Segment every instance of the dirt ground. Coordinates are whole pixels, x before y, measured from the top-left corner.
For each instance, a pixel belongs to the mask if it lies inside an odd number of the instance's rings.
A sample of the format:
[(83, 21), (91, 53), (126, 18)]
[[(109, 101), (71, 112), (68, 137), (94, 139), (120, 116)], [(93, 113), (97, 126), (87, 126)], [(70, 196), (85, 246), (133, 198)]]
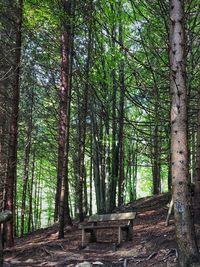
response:
[(166, 228), (165, 223), (167, 212), (167, 204), (170, 198), (169, 194), (165, 194), (155, 197), (151, 197), (138, 200), (116, 209), (116, 211), (136, 211), (137, 213), (133, 228), (134, 233), (132, 241), (126, 241), (122, 243), (120, 247), (116, 247), (117, 239), (116, 229), (107, 230), (100, 230), (97, 235), (98, 242), (88, 244), (85, 249), (81, 249), (81, 232), (78, 228), (78, 223), (75, 221), (73, 227), (66, 227), (65, 232), (65, 239), (61, 240), (57, 239), (58, 226), (55, 225), (46, 229), (42, 229), (34, 232), (23, 238), (16, 239), (16, 244), (14, 248), (5, 250), (5, 266), (31, 267), (32, 266), (53, 266), (62, 267), (66, 266), (70, 267), (77, 266), (87, 267), (92, 266), (110, 266), (127, 267), (131, 266), (144, 267), (148, 267), (152, 266), (159, 267), (175, 267), (177, 260), (177, 252), (175, 238), (173, 218), (170, 221), (170, 225)]

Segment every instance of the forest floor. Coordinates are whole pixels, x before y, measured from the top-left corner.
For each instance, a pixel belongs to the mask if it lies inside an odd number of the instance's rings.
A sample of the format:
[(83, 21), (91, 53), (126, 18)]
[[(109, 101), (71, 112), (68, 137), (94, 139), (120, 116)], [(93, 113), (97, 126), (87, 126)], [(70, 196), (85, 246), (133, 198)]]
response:
[(133, 240), (123, 242), (120, 247), (116, 247), (117, 237), (116, 229), (99, 231), (97, 238), (99, 243), (91, 243), (83, 249), (81, 249), (81, 230), (78, 229), (78, 223), (75, 221), (73, 227), (66, 227), (65, 232), (65, 239), (59, 241), (57, 238), (58, 224), (45, 229), (38, 230), (30, 234), (23, 238), (17, 238), (14, 248), (5, 250), (5, 266), (31, 267), (32, 266), (53, 266), (62, 267), (66, 266), (70, 267), (77, 266), (85, 267), (94, 266), (110, 266), (127, 267), (131, 266), (144, 267), (176, 267), (177, 253), (175, 238), (173, 216), (170, 221), (170, 225), (166, 228), (165, 223), (167, 212), (167, 203), (169, 203), (170, 198), (169, 194), (165, 194), (155, 197), (143, 198), (116, 209), (116, 211), (136, 211), (137, 213), (133, 228), (134, 231)]

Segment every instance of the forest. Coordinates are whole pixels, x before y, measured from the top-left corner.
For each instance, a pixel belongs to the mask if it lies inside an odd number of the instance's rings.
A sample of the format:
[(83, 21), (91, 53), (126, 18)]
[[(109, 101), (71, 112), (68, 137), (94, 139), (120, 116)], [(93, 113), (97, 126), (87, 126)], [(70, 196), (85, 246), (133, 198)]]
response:
[[(25, 263), (5, 265), (8, 257), (18, 243), (22, 244), (28, 235), (56, 226), (54, 244), (58, 240), (71, 240), (67, 231), (78, 231), (78, 225), (93, 214), (109, 214), (121, 211), (135, 211), (134, 207), (139, 208), (141, 199), (156, 201), (161, 205), (160, 197), (166, 198), (163, 221), (167, 216), (167, 203), (173, 200), (173, 210), (170, 222), (173, 226), (176, 257), (176, 265), (148, 265), (147, 261), (141, 265), (128, 264), (126, 260), (123, 266), (176, 266), (185, 267), (200, 266), (200, 167), (200, 0), (19, 0), (0, 0), (0, 224), (0, 266), (45, 266), (41, 264)], [(155, 258), (159, 253), (155, 252), (146, 259)], [(141, 218), (137, 209), (136, 222)], [(44, 265), (47, 266), (76, 266), (66, 265)], [(132, 249), (134, 245), (127, 242), (130, 246), (127, 250)], [(116, 266), (110, 263), (104, 266)]]

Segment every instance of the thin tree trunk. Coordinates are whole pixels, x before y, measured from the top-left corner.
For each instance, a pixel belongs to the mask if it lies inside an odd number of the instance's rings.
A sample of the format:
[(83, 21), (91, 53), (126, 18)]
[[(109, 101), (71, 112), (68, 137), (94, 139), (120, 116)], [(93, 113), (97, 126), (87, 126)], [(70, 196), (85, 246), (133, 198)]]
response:
[(61, 186), (60, 190), (58, 190), (59, 198), (59, 207), (58, 211), (59, 217), (59, 231), (58, 238), (64, 238), (64, 227), (66, 223), (66, 219), (68, 219), (67, 223), (71, 224), (70, 211), (69, 213), (68, 190), (68, 164), (69, 132), (69, 115), (71, 94), (70, 81), (70, 64), (71, 42), (71, 27), (70, 23), (71, 13), (71, 1), (66, 0), (62, 0), (63, 9), (65, 13), (66, 17), (62, 19), (63, 27), (63, 31), (61, 39), (61, 82), (59, 94), (60, 98), (60, 110), (59, 133), (59, 141), (58, 164), (58, 179)]
[(42, 224), (41, 216), (42, 214), (42, 209), (43, 199), (42, 197), (43, 183), (41, 179), (40, 184), (38, 198), (38, 205), (39, 203), (38, 208), (38, 229), (40, 229)]
[[(86, 68), (85, 79), (86, 81), (83, 96), (82, 108), (79, 107), (79, 130), (78, 137), (79, 135), (78, 148), (78, 184), (77, 182), (78, 190), (77, 188), (78, 196), (78, 204), (79, 222), (83, 221), (84, 217), (83, 210), (83, 193), (84, 177), (85, 165), (84, 161), (85, 157), (85, 152), (86, 130), (86, 120), (88, 109), (88, 99), (89, 83), (88, 79), (89, 79), (90, 66), (91, 60), (92, 38), (92, 26), (90, 21), (88, 32), (88, 44), (87, 55)], [(92, 13), (92, 1), (90, 1), (88, 8)], [(91, 12), (90, 15), (91, 17)]]
[(133, 200), (136, 200), (137, 196), (137, 177), (138, 165), (137, 167), (138, 161), (138, 145), (136, 142), (136, 147), (134, 149), (136, 150), (132, 153), (134, 154), (133, 167), (133, 179), (132, 188), (133, 186), (132, 192), (133, 196)]
[[(6, 169), (6, 148), (5, 144), (6, 140), (5, 141), (6, 136), (5, 129), (6, 124), (5, 121), (5, 117), (6, 115), (4, 110), (3, 103), (2, 99), (0, 99), (0, 103), (1, 107), (0, 114), (0, 211), (2, 211), (4, 206), (4, 189), (5, 185)], [(0, 93), (0, 98), (1, 98), (1, 91)]]
[(29, 193), (29, 208), (28, 225), (28, 232), (33, 231), (33, 184), (35, 173), (35, 149), (33, 152), (32, 166), (31, 173), (31, 177)]
[(199, 93), (198, 109), (197, 128), (197, 136), (196, 153), (196, 159), (194, 173), (195, 193), (194, 196), (194, 206), (195, 222), (199, 224), (200, 224), (200, 91)]
[(34, 207), (34, 229), (37, 229), (38, 223), (38, 213), (39, 215), (38, 211), (39, 201), (39, 197), (40, 183), (42, 172), (42, 162), (41, 159), (38, 167), (39, 168), (38, 175), (37, 179), (35, 183), (35, 194), (34, 198), (35, 196)]
[(41, 185), (42, 169), (42, 162), (40, 162), (41, 166), (40, 164), (40, 171), (38, 179), (37, 188), (36, 203), (36, 229), (39, 229), (40, 221), (40, 201), (41, 189)]
[(191, 130), (190, 139), (189, 145), (190, 149), (190, 168), (191, 172), (190, 176), (191, 178), (191, 182), (194, 183), (194, 179), (195, 163), (196, 147), (195, 141), (196, 133), (195, 128), (192, 126)]
[[(116, 204), (116, 188), (118, 175), (119, 163), (118, 153), (119, 149), (118, 144), (116, 144), (117, 138), (116, 134), (117, 132), (116, 112), (117, 102), (117, 86), (116, 75), (116, 71), (114, 68), (111, 73), (113, 85), (112, 102), (112, 163), (112, 167), (110, 180), (109, 185), (109, 210), (110, 212), (115, 208)], [(113, 36), (117, 35), (116, 34), (116, 30), (114, 25), (113, 27)], [(112, 47), (114, 51), (115, 49), (115, 43), (112, 39)]]
[(110, 190), (109, 194), (110, 198), (109, 203), (109, 210), (110, 212), (115, 208), (116, 204), (116, 189), (118, 174), (118, 167), (119, 162), (118, 153), (118, 143), (116, 146), (116, 139), (117, 141), (116, 134), (117, 130), (116, 117), (116, 101), (117, 91), (116, 74), (115, 70), (112, 71), (113, 87), (113, 95), (112, 114), (112, 172), (110, 184)]
[(103, 121), (102, 118), (100, 118), (99, 123), (99, 140), (98, 145), (99, 163), (99, 169), (100, 177), (99, 190), (100, 202), (99, 213), (104, 213), (105, 211), (105, 174), (105, 146), (103, 141), (104, 133)]
[(93, 131), (92, 129), (93, 135), (93, 140), (92, 144), (93, 148), (92, 154), (93, 162), (93, 168), (94, 182), (96, 198), (97, 212), (98, 213), (99, 213), (101, 209), (100, 200), (101, 202), (100, 195), (100, 172), (99, 165), (100, 167), (99, 152), (98, 141), (97, 124), (94, 116), (92, 112), (91, 114), (92, 125)]
[(92, 130), (91, 132), (91, 138), (90, 151), (91, 155), (90, 162), (90, 176), (89, 174), (90, 180), (90, 186), (89, 201), (89, 214), (91, 217), (92, 213), (92, 192), (93, 188), (92, 184), (93, 172), (93, 151), (92, 147), (93, 149), (92, 140), (93, 142), (92, 135)]
[(29, 163), (31, 148), (31, 141), (32, 123), (32, 106), (31, 108), (31, 116), (30, 121), (28, 126), (27, 135), (27, 140), (25, 146), (25, 152), (24, 169), (23, 185), (22, 194), (22, 198), (21, 215), (21, 236), (25, 235), (24, 234), (24, 221), (25, 217), (26, 201), (27, 189), (29, 174)]
[[(153, 183), (153, 194), (156, 195), (160, 193), (161, 186), (160, 169), (160, 146), (159, 133), (159, 129), (156, 121), (155, 129), (154, 127), (152, 142), (153, 144), (153, 149), (152, 158), (153, 156), (152, 163), (153, 163), (152, 165)], [(158, 110), (156, 109), (155, 113), (158, 114)]]
[[(70, 139), (70, 127), (71, 107), (71, 102), (72, 86), (73, 74), (72, 76), (73, 68), (73, 64), (74, 56), (73, 58), (74, 50), (74, 24), (70, 25), (71, 30), (70, 35), (70, 58), (69, 65), (70, 63), (69, 74), (69, 81), (68, 100), (67, 112), (68, 116), (67, 125), (67, 129), (66, 152), (66, 160), (65, 177), (66, 181), (65, 190), (65, 223), (69, 225), (72, 225), (71, 215), (70, 215), (72, 211), (70, 211), (70, 203), (69, 186), (69, 182), (68, 173), (69, 175), (68, 167), (69, 163), (68, 162), (70, 143), (69, 145)], [(71, 9), (71, 18), (75, 17), (75, 6), (76, 2), (74, 0)]]
[[(120, 94), (119, 121), (119, 131), (118, 135), (119, 149), (119, 168), (118, 187), (118, 205), (120, 205), (123, 203), (124, 185), (124, 147), (123, 143), (124, 137), (124, 107), (125, 87), (125, 81), (124, 64), (124, 60), (122, 59), (119, 66), (119, 74), (120, 90)], [(119, 41), (122, 45), (123, 47), (123, 30), (122, 21), (120, 21), (119, 28)], [(120, 14), (120, 18), (121, 16), (121, 14)], [(121, 8), (121, 4), (120, 7)], [(121, 10), (120, 11), (120, 12), (121, 13)]]
[(86, 166), (84, 169), (84, 217), (87, 216), (88, 210), (88, 199), (87, 184), (87, 175)]
[(171, 118), (171, 131), (172, 173), (172, 181), (174, 206), (175, 226), (179, 257), (179, 264), (181, 267), (192, 266), (194, 262), (199, 262), (199, 254), (196, 239), (194, 226), (191, 214), (191, 199), (189, 189), (189, 166), (188, 157), (187, 134), (187, 99), (186, 76), (186, 50), (185, 27), (184, 0), (170, 0), (170, 18), (171, 22), (170, 33), (170, 65), (171, 69), (170, 78), (170, 84), (172, 97)]
[(133, 193), (132, 178), (133, 178), (132, 175), (132, 169), (131, 165), (133, 164), (134, 165), (135, 154), (132, 155), (133, 159), (131, 157), (131, 151), (132, 150), (128, 149), (127, 154), (127, 160), (126, 177), (126, 186), (128, 193), (128, 200), (131, 201), (133, 200)]
[(168, 181), (167, 179), (168, 183), (168, 191), (171, 192), (172, 187), (172, 183), (171, 168), (171, 152), (168, 157), (168, 165), (169, 163), (168, 170)]
[(8, 119), (6, 113), (6, 107), (5, 103), (7, 102), (5, 97), (4, 94), (8, 86), (7, 87), (7, 82), (3, 81), (1, 81), (0, 86), (0, 211), (2, 211), (5, 205), (5, 187), (7, 164), (7, 146), (6, 142), (7, 138), (7, 132), (8, 132), (6, 120)]

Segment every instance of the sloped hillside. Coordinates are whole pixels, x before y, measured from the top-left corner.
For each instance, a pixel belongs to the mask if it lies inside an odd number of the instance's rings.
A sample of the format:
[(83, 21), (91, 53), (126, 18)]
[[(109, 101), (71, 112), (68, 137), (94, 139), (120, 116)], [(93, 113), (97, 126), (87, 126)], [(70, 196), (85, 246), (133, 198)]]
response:
[(173, 217), (170, 221), (170, 226), (166, 227), (165, 222), (167, 211), (167, 204), (170, 198), (169, 194), (165, 194), (155, 197), (144, 198), (120, 207), (115, 211), (137, 211), (137, 215), (133, 227), (134, 232), (133, 241), (123, 242), (120, 247), (116, 247), (117, 235), (116, 230), (109, 230), (100, 231), (97, 235), (98, 243), (90, 243), (85, 249), (81, 249), (81, 232), (78, 228), (78, 223), (74, 222), (74, 227), (65, 227), (65, 240), (57, 240), (57, 225), (44, 229), (39, 230), (23, 238), (17, 238), (15, 248), (5, 251), (5, 266), (24, 266), (28, 267), (35, 266), (82, 266), (86, 267), (93, 266), (135, 266), (139, 267), (146, 266), (158, 266), (162, 267), (167, 266), (176, 266), (177, 254), (174, 231)]

